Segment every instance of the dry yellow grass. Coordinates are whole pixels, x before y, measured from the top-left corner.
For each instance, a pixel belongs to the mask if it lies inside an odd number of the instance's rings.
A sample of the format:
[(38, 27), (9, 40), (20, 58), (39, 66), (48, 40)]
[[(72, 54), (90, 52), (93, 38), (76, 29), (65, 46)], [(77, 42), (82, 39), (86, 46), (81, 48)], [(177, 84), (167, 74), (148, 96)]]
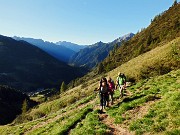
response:
[[(174, 45), (175, 43), (179, 48), (180, 46), (180, 38), (178, 38), (170, 42), (169, 43), (162, 46), (157, 47), (154, 49), (133, 59), (124, 64), (123, 64), (117, 68), (109, 72), (107, 75), (113, 77), (111, 78), (116, 79), (118, 72), (122, 72), (126, 74), (129, 78), (138, 78), (140, 76), (141, 72), (142, 71), (148, 67), (154, 67), (158, 64), (161, 64), (163, 67), (163, 63), (165, 65), (171, 62), (172, 56), (173, 58), (172, 48)], [(177, 62), (179, 62), (178, 60)]]

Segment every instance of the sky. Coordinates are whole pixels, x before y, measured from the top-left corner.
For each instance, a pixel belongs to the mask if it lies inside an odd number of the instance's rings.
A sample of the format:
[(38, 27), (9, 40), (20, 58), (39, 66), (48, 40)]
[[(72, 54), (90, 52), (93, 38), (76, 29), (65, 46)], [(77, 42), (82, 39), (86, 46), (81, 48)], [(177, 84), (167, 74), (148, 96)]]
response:
[(81, 45), (90, 45), (100, 41), (107, 43), (112, 41), (119, 37), (120, 37), (131, 32), (136, 33), (143, 28), (146, 28), (154, 17), (159, 14), (166, 10), (173, 4), (174, 0), (0, 0), (0, 35), (9, 36), (29, 37), (38, 39), (42, 39), (46, 41), (55, 42), (62, 41), (66, 41), (74, 43)]

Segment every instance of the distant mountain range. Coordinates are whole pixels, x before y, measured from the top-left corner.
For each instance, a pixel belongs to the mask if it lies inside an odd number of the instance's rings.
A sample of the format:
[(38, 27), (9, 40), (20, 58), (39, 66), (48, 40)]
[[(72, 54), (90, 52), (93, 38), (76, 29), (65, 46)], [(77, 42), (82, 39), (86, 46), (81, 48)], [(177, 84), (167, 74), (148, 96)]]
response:
[(132, 38), (135, 34), (131, 33), (127, 34), (114, 40), (114, 41), (109, 44), (112, 44), (121, 43), (122, 41), (126, 41)]
[(134, 35), (133, 33), (129, 33), (129, 34), (123, 36), (109, 43), (98, 42), (83, 49), (82, 49), (77, 53), (73, 55), (70, 59), (69, 64), (76, 66), (84, 66), (90, 69), (97, 65), (98, 63), (102, 61), (108, 56), (109, 52), (113, 49), (115, 44), (120, 45), (124, 41), (126, 41), (133, 37)]
[[(85, 73), (83, 69), (76, 68), (69, 66), (63, 62), (56, 59), (37, 47), (30, 44), (24, 41), (18, 41), (11, 38), (0, 35), (0, 85), (7, 85), (17, 89), (21, 89), (23, 91), (34, 91), (39, 88), (53, 88), (51, 87), (59, 88), (59, 87), (64, 80), (67, 83), (76, 78), (81, 76)], [(39, 40), (41, 44), (42, 41)]]
[(82, 47), (75, 44), (68, 42), (57, 42), (56, 44), (51, 42), (45, 41), (41, 40), (43, 39), (37, 39), (31, 38), (19, 37), (15, 36), (12, 38), (19, 41), (21, 40), (25, 41), (33, 45), (34, 45), (43, 50), (52, 56), (61, 61), (68, 62), (69, 58), (74, 54), (78, 51), (77, 50), (81, 48)]
[(60, 42), (56, 42), (55, 44), (63, 46), (72, 50), (76, 52), (78, 52), (82, 49), (88, 46), (83, 45), (80, 45), (69, 42), (65, 41), (58, 41)]
[(13, 39), (20, 41), (22, 40), (27, 42), (38, 47), (57, 59), (61, 61), (63, 61), (71, 65), (79, 67), (85, 67), (89, 69), (93, 68), (95, 66), (100, 62), (106, 58), (109, 53), (113, 48), (115, 44), (116, 44), (120, 45), (122, 41), (126, 41), (135, 35), (132, 33), (130, 33), (121, 37), (120, 37), (113, 41), (108, 43), (98, 42), (92, 45), (80, 45), (65, 41), (61, 41), (54, 43), (46, 41), (41, 40), (43, 39), (39, 39), (20, 37), (14, 36)]

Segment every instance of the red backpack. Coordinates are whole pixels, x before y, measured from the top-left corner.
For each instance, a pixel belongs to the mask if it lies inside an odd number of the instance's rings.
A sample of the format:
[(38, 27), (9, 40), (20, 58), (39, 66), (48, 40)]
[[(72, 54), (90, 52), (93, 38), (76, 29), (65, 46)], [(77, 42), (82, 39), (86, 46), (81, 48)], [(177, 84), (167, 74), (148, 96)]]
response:
[(115, 85), (113, 81), (109, 82), (108, 81), (110, 91), (113, 91), (115, 89)]

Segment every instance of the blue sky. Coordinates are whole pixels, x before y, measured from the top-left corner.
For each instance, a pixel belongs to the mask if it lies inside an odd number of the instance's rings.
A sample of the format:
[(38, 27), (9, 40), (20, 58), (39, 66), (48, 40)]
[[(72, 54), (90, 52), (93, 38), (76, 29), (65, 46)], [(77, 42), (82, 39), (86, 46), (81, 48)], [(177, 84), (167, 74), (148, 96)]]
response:
[(83, 45), (87, 45), (95, 43), (99, 41), (105, 42), (109, 42), (121, 36), (131, 32), (135, 33), (142, 28), (146, 28), (150, 23), (153, 18), (158, 14), (168, 9), (172, 4), (174, 0), (0, 0), (0, 35), (10, 36), (31, 37), (53, 42), (62, 41), (67, 41)]

